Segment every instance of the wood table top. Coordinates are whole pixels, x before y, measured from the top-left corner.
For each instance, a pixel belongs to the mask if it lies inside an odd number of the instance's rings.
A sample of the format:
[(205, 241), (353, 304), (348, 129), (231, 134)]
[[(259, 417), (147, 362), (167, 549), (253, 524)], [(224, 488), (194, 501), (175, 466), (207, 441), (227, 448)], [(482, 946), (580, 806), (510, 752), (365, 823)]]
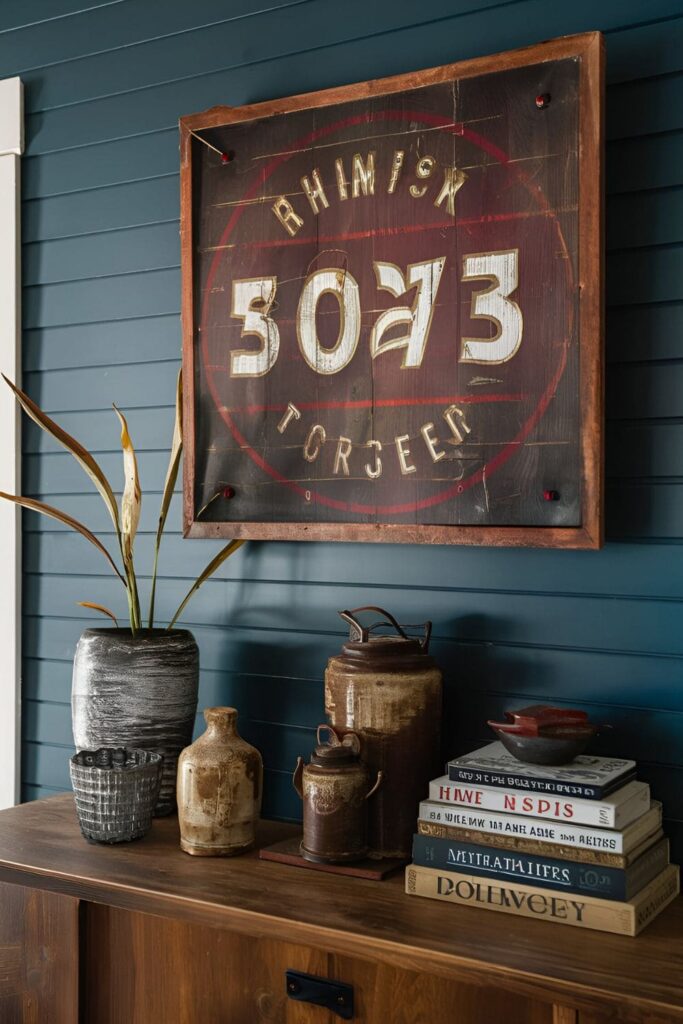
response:
[[(601, 933), (408, 896), (403, 891), (403, 873), (381, 882), (325, 874), (257, 859), (256, 850), (236, 858), (195, 858), (180, 851), (177, 818), (155, 819), (150, 835), (134, 843), (111, 846), (89, 844), (80, 835), (72, 795), (61, 795), (0, 811), (0, 880), (60, 893), (90, 901), (306, 945), (479, 984), (492, 985), (585, 1010), (611, 1012), (614, 1020), (639, 1021), (663, 1018), (683, 1020), (683, 898), (677, 899), (637, 938)], [(259, 827), (258, 846), (267, 845), (296, 833), (293, 826), (264, 820)]]

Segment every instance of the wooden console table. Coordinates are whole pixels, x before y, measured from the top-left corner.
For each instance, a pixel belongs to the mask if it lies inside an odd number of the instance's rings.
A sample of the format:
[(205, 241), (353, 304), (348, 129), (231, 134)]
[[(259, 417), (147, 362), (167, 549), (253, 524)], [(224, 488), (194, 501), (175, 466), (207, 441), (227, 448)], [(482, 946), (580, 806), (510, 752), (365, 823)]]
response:
[[(119, 847), (91, 846), (80, 837), (71, 796), (59, 796), (0, 812), (0, 1021), (4, 1024), (320, 1024), (336, 1024), (342, 1019), (331, 1011), (286, 997), (285, 970), (292, 969), (352, 984), (356, 1007), (354, 1021), (370, 1024), (598, 1024), (614, 1021), (654, 1024), (683, 1020), (683, 900), (677, 900), (639, 938), (618, 937), (405, 896), (401, 874), (385, 882), (373, 882), (324, 874), (258, 860), (254, 854), (227, 860), (188, 857), (179, 850), (176, 819), (156, 820), (147, 839)], [(290, 826), (265, 822), (259, 837), (263, 845), (293, 834)]]

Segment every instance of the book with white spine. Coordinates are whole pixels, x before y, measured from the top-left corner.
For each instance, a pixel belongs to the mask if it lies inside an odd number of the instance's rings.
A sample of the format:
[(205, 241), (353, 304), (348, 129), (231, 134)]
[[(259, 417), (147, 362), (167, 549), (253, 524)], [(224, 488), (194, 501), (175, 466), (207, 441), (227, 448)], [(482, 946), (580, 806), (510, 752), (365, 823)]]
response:
[(547, 794), (530, 793), (499, 788), (465, 785), (453, 782), (445, 775), (432, 781), (429, 790), (429, 799), (446, 803), (493, 811), (513, 813), (533, 817), (615, 829), (624, 828), (650, 808), (650, 788), (645, 782), (631, 782), (602, 800), (577, 799)]
[(419, 805), (419, 819), (424, 822), (470, 830), (481, 833), (486, 833), (549, 843), (623, 855), (630, 853), (661, 826), (662, 816), (662, 804), (653, 800), (650, 808), (629, 825), (619, 831), (573, 824), (567, 821), (541, 820), (519, 814), (503, 813), (443, 803), (439, 801), (425, 800)]

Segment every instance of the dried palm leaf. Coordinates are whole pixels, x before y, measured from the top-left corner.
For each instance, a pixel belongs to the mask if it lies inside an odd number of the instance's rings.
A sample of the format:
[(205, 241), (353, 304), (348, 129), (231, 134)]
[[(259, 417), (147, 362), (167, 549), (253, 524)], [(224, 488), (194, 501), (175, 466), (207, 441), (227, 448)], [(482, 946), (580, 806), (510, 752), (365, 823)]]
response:
[(216, 555), (197, 578), (176, 611), (167, 628), (172, 629), (190, 599), (199, 588), (226, 560), (235, 551), (246, 542), (243, 540), (233, 540)]
[(118, 629), (119, 624), (115, 614), (105, 607), (96, 603), (84, 601), (79, 601), (76, 605), (86, 608), (94, 610), (108, 617), (113, 620)]
[(7, 500), (20, 506), (40, 513), (58, 521), (79, 533), (88, 540), (102, 553), (124, 585), (127, 586), (126, 582), (106, 548), (90, 530), (81, 523), (67, 514), (49, 505), (35, 499), (21, 496), (14, 496), (0, 491), (0, 498)]
[(131, 624), (133, 632), (140, 626), (140, 613), (133, 557), (133, 548), (140, 517), (141, 505), (141, 491), (136, 456), (130, 436), (126, 418), (114, 404), (114, 410), (121, 424), (121, 444), (123, 452), (124, 470), (124, 487), (121, 503), (121, 531), (122, 551), (131, 600)]
[(65, 431), (45, 413), (20, 389), (3, 374), (3, 378), (14, 393), (22, 408), (31, 419), (62, 446), (71, 453), (95, 485), (103, 499), (114, 524), (118, 538), (120, 531), (118, 509), (115, 496), (107, 479), (99, 465), (90, 453), (74, 438)]

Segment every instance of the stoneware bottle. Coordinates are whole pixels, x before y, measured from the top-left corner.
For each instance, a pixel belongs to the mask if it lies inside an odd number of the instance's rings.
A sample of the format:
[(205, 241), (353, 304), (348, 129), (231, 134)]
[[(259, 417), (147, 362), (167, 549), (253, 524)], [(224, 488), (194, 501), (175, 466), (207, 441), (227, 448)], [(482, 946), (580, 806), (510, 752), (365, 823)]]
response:
[(189, 854), (200, 856), (229, 856), (245, 852), (254, 845), (255, 827), (259, 817), (262, 794), (262, 759), (260, 753), (240, 737), (237, 731), (237, 710), (229, 707), (212, 707), (203, 710), (207, 727), (206, 732), (181, 753), (178, 763), (177, 796), (182, 849)]

